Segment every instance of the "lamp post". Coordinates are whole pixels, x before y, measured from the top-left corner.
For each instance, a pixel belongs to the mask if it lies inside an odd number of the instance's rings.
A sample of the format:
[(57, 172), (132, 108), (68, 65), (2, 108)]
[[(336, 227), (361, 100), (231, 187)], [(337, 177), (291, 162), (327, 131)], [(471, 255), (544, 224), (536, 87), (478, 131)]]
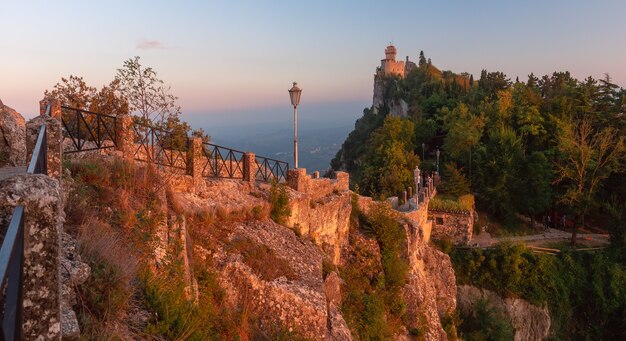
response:
[(436, 153), (437, 160), (436, 164), (437, 174), (439, 173), (439, 162), (440, 152), (439, 148), (437, 148)]
[(297, 86), (297, 82), (293, 82), (293, 87), (288, 90), (290, 96), (291, 102), (294, 108), (294, 166), (297, 170), (298, 166), (298, 148), (297, 125), (297, 107), (299, 103), (302, 90)]

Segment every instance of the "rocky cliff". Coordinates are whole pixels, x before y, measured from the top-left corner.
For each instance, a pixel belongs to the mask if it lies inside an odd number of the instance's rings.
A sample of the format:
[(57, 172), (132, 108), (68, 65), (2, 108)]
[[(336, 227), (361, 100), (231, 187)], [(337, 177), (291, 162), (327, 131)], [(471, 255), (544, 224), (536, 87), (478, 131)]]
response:
[(505, 313), (506, 317), (511, 323), (515, 330), (515, 341), (530, 340), (543, 340), (548, 338), (551, 323), (549, 311), (546, 307), (537, 307), (522, 299), (514, 298), (503, 298), (491, 291), (467, 285), (462, 285), (458, 287), (457, 295), (458, 305), (460, 310), (467, 312), (473, 311), (478, 300), (483, 300), (496, 309)]
[[(288, 188), (290, 215), (284, 227), (262, 217), (268, 209), (269, 185), (263, 184), (250, 185), (239, 181), (206, 181), (197, 193), (181, 192), (176, 194), (176, 200), (186, 213), (210, 212), (223, 217), (233, 213), (234, 222), (226, 219), (209, 229), (192, 229), (190, 244), (194, 263), (209, 264), (217, 271), (220, 285), (225, 289), (229, 304), (235, 307), (244, 307), (258, 316), (264, 326), (282, 325), (290, 331), (306, 338), (326, 340), (350, 340), (357, 337), (342, 315), (342, 301), (347, 293), (341, 274), (344, 266), (354, 262), (363, 262), (362, 253), (371, 254), (372, 267), (381, 270), (380, 247), (375, 239), (350, 229), (351, 201), (352, 194), (347, 188), (347, 179), (316, 179), (302, 175), (298, 191)], [(406, 240), (403, 256), (408, 260), (410, 271), (402, 295), (407, 307), (407, 327), (396, 335), (397, 340), (411, 338), (410, 330), (420, 330), (424, 340), (446, 340), (447, 336), (441, 321), (456, 309), (456, 291), (455, 278), (448, 256), (428, 246), (430, 224), (427, 220), (425, 206), (420, 220), (408, 220), (404, 224)], [(370, 198), (360, 197), (359, 202), (365, 212), (373, 202)], [(247, 215), (253, 219), (240, 218)]]

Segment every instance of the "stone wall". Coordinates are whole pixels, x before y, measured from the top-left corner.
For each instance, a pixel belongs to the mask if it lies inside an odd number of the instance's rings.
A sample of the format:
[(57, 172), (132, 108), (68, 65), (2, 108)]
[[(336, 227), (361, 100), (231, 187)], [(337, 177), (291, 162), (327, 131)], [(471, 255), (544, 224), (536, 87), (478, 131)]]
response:
[(62, 219), (61, 192), (58, 180), (41, 174), (36, 175), (19, 175), (0, 181), (0, 226), (7, 226), (15, 206), (20, 205), (25, 206), (24, 221), (24, 232), (25, 236), (24, 253), (23, 288), (23, 340), (45, 340), (60, 339), (61, 334), (60, 299), (60, 233)]
[(429, 219), (433, 221), (432, 236), (435, 239), (440, 239), (451, 238), (455, 245), (465, 245), (469, 244), (472, 238), (473, 232), (474, 215), (473, 212), (448, 212), (429, 210), (428, 213)]

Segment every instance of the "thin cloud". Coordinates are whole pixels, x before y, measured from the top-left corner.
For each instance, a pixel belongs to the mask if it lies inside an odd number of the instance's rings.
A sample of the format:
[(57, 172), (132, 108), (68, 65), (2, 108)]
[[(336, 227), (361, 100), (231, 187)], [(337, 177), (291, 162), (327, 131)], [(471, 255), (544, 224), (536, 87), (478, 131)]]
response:
[(137, 43), (136, 48), (141, 50), (156, 49), (161, 49), (165, 48), (164, 44), (160, 41), (156, 40), (141, 40), (141, 41)]

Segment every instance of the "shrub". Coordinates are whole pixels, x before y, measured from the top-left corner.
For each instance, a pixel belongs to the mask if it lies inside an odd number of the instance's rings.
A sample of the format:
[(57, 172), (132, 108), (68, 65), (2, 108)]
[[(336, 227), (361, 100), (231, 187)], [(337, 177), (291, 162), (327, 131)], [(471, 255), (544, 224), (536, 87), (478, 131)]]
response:
[(506, 317), (505, 312), (502, 311), (483, 299), (479, 299), (470, 313), (461, 315), (461, 321), (460, 328), (463, 338), (470, 340), (513, 340), (515, 335), (515, 331), (510, 320)]
[(279, 183), (273, 178), (271, 185), (270, 192), (270, 216), (272, 220), (279, 224), (285, 224), (286, 218), (290, 216), (291, 212), (289, 205), (289, 198), (285, 184)]
[(430, 210), (448, 212), (472, 212), (474, 205), (474, 198), (472, 194), (462, 196), (457, 199), (453, 199), (441, 198), (435, 197), (431, 199), (428, 206)]

